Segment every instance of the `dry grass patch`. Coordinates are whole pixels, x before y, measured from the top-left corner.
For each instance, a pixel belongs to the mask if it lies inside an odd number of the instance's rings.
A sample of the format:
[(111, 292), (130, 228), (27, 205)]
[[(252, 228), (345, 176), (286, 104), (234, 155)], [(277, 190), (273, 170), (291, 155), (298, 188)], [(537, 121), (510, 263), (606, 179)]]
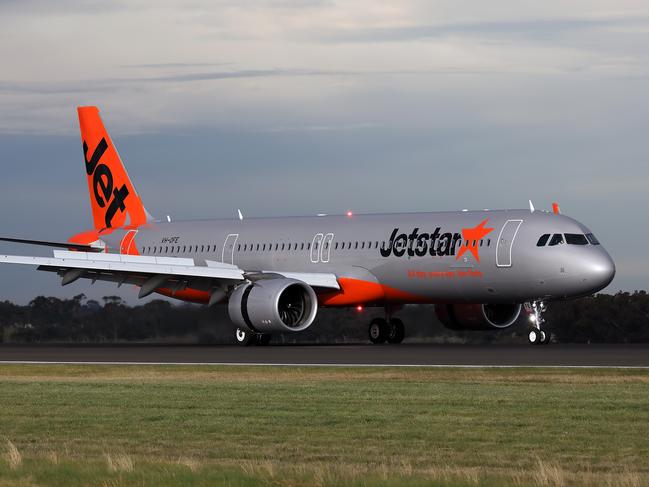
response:
[(135, 463), (132, 457), (125, 453), (105, 453), (104, 456), (109, 471), (114, 472), (132, 472), (134, 469)]
[(538, 485), (544, 487), (564, 487), (566, 484), (566, 475), (564, 471), (561, 467), (543, 462), (539, 457), (537, 460), (537, 469), (533, 472), (532, 477), (533, 481)]
[(201, 466), (201, 462), (198, 460), (193, 458), (185, 457), (180, 457), (176, 462), (177, 464), (188, 468), (191, 472), (195, 472), (198, 471)]
[(388, 381), (401, 382), (475, 382), (487, 384), (510, 383), (544, 383), (586, 385), (595, 384), (629, 384), (634, 383), (649, 384), (649, 371), (638, 369), (609, 370), (605, 369), (555, 369), (551, 368), (515, 369), (475, 368), (468, 369), (448, 368), (413, 368), (383, 367), (377, 368), (345, 367), (239, 366), (207, 365), (203, 366), (187, 365), (162, 366), (156, 365), (64, 365), (48, 366), (22, 365), (0, 365), (0, 377), (3, 381), (20, 382), (46, 382), (86, 383), (90, 381), (97, 383), (199, 383), (246, 384), (255, 383), (274, 384), (299, 383)]
[(15, 445), (11, 440), (7, 439), (5, 449), (5, 460), (11, 470), (16, 470), (21, 466), (22, 462), (22, 456), (21, 454)]

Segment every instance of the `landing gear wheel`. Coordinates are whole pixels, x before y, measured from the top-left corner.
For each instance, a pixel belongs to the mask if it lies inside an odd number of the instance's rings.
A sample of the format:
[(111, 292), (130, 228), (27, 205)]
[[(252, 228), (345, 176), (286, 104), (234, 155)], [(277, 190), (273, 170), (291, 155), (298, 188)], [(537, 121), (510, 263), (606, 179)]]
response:
[(525, 308), (529, 315), (530, 321), (532, 322), (532, 326), (528, 334), (528, 339), (531, 344), (536, 345), (545, 345), (549, 344), (551, 340), (551, 336), (549, 332), (545, 332), (542, 328), (543, 323), (545, 323), (545, 319), (543, 318), (543, 314), (547, 309), (546, 304), (542, 301), (534, 301), (529, 303), (525, 303)]
[(271, 334), (256, 334), (255, 339), (255, 344), (259, 346), (266, 346), (270, 343), (272, 336)]
[(531, 344), (536, 345), (540, 344), (542, 340), (542, 337), (545, 338), (545, 333), (535, 328), (534, 328), (529, 331), (528, 335), (528, 339)]
[(235, 332), (235, 338), (238, 344), (242, 346), (249, 346), (253, 345), (255, 341), (255, 337), (253, 333), (246, 331), (241, 328), (237, 328)]
[(369, 327), (368, 332), (370, 340), (373, 344), (380, 344), (385, 342), (388, 338), (390, 331), (388, 324), (385, 319), (379, 318), (375, 318), (371, 323)]
[(389, 331), (387, 337), (387, 342), (391, 344), (398, 344), (402, 342), (405, 336), (405, 328), (403, 322), (397, 318), (392, 318), (389, 323)]

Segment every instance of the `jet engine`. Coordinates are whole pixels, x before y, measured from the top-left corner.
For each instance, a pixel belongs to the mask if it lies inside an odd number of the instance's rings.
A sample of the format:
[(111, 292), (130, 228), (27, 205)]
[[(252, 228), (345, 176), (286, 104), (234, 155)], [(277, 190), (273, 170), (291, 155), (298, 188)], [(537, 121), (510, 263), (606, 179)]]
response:
[(445, 327), (455, 330), (489, 330), (506, 328), (514, 324), (521, 312), (522, 304), (437, 304), (435, 308), (436, 315)]
[(296, 332), (306, 330), (313, 322), (317, 312), (318, 304), (316, 294), (310, 286), (299, 280), (284, 278), (273, 278), (240, 284), (231, 294), (228, 304), (228, 310), (231, 320), (240, 328), (257, 333)]

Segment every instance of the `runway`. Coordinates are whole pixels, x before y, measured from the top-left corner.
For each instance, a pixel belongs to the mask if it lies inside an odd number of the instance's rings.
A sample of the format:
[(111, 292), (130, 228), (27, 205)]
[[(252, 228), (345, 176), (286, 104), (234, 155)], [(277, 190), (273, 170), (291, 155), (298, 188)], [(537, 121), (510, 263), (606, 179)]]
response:
[(369, 366), (490, 367), (634, 367), (649, 368), (649, 344), (627, 345), (623, 344), (609, 345), (554, 344), (547, 346), (515, 345), (443, 345), (404, 344), (392, 345), (271, 346), (267, 347), (210, 346), (96, 345), (0, 345), (0, 363), (60, 363), (119, 364), (218, 364), (241, 365)]

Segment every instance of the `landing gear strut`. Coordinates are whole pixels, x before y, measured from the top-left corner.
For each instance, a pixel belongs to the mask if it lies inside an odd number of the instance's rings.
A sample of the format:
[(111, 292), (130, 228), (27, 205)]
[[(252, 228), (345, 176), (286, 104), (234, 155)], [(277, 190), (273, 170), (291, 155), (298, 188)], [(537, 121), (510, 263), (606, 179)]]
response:
[(396, 344), (401, 343), (405, 336), (405, 328), (403, 322), (397, 318), (392, 318), (388, 320), (381, 318), (375, 318), (370, 324), (368, 331), (370, 341), (375, 344), (379, 344), (387, 342), (391, 344)]
[(263, 346), (268, 345), (272, 337), (270, 334), (266, 334), (252, 333), (248, 331), (241, 328), (236, 328), (235, 334), (235, 338), (238, 344), (242, 346), (251, 346), (256, 345)]
[(541, 327), (545, 320), (542, 315), (547, 310), (545, 303), (542, 301), (535, 301), (529, 304), (530, 314), (530, 320), (532, 324), (528, 336), (529, 342), (534, 345), (547, 345), (550, 341), (551, 337), (549, 332), (545, 332)]

